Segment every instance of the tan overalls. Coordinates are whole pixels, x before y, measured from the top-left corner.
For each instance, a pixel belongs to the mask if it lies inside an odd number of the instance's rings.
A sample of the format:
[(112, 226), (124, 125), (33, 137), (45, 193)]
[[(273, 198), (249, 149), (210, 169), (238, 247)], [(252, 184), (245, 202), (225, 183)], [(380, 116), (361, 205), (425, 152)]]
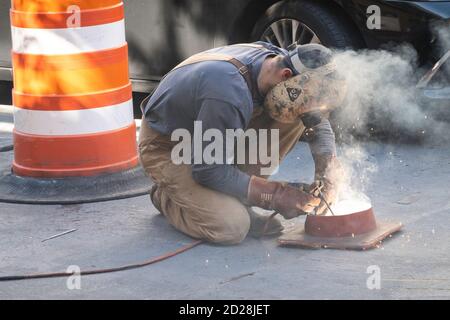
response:
[[(139, 139), (140, 161), (146, 172), (158, 187), (152, 198), (154, 206), (166, 217), (170, 224), (178, 230), (194, 238), (222, 244), (238, 244), (245, 238), (249, 230), (250, 224), (249, 214), (245, 205), (235, 198), (200, 185), (193, 180), (191, 165), (174, 165), (171, 159), (171, 149), (176, 143), (170, 141), (170, 137), (162, 135), (149, 127), (148, 122), (143, 118)], [(290, 124), (279, 123), (269, 117), (265, 112), (261, 112), (258, 107), (253, 116), (248, 128), (257, 129), (279, 129), (280, 141), (280, 162), (296, 144), (302, 135), (305, 129), (301, 122)], [(183, 66), (204, 61), (232, 61), (233, 57), (222, 55), (199, 54), (190, 58), (175, 68), (179, 68)], [(260, 175), (260, 165), (245, 165), (237, 167), (250, 175)]]

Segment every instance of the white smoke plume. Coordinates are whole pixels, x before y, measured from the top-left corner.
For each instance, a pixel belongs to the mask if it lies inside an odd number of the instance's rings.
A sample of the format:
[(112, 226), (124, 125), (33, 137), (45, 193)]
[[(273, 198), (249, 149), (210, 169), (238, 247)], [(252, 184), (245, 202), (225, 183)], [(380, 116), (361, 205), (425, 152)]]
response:
[(435, 40), (437, 43), (437, 53), (443, 55), (446, 51), (450, 50), (450, 23), (448, 22), (439, 22), (437, 23), (436, 23), (431, 26), (432, 32), (434, 34)]
[(417, 56), (414, 50), (408, 46), (401, 46), (397, 52), (379, 51), (347, 51), (338, 53), (336, 59), (338, 70), (347, 79), (347, 98), (338, 115), (338, 121), (344, 130), (354, 129), (374, 131), (374, 126), (384, 129), (394, 126), (399, 130), (407, 130), (411, 132), (423, 132), (429, 117), (417, 103), (415, 86), (417, 82), (416, 72), (417, 68)]
[[(375, 159), (372, 159), (364, 149), (364, 142), (354, 137), (355, 133), (369, 134), (380, 130), (388, 135), (399, 137), (406, 136), (418, 138), (422, 141), (444, 139), (450, 135), (449, 124), (433, 119), (426, 107), (418, 100), (416, 84), (425, 70), (418, 63), (418, 54), (411, 45), (403, 44), (389, 50), (362, 50), (357, 52), (351, 50), (336, 52), (336, 62), (339, 73), (346, 78), (348, 86), (346, 100), (340, 110), (336, 113), (334, 121), (338, 124), (336, 132), (339, 140), (343, 142), (340, 148), (340, 160), (344, 166), (345, 177), (339, 200), (348, 199), (353, 199), (366, 202), (371, 201), (365, 195), (366, 189), (371, 179), (378, 169)], [(450, 49), (450, 29), (441, 27), (434, 30), (437, 38), (440, 39), (441, 47), (447, 46), (446, 50)]]
[[(432, 63), (420, 67), (417, 52), (410, 44), (401, 44), (386, 50), (341, 51), (336, 53), (336, 63), (340, 74), (346, 78), (348, 84), (346, 100), (336, 115), (336, 121), (339, 125), (338, 134), (342, 139), (348, 141), (349, 133), (371, 133), (377, 131), (394, 134), (398, 137), (407, 136), (422, 139), (435, 138), (445, 134), (442, 127), (449, 127), (432, 118), (431, 107), (420, 101), (420, 94), (417, 89), (417, 84), (423, 74), (432, 67)], [(441, 56), (450, 48), (450, 24), (433, 26), (433, 30), (436, 40), (436, 55)], [(444, 76), (439, 79), (449, 85), (448, 79)], [(450, 68), (450, 60), (446, 65)]]

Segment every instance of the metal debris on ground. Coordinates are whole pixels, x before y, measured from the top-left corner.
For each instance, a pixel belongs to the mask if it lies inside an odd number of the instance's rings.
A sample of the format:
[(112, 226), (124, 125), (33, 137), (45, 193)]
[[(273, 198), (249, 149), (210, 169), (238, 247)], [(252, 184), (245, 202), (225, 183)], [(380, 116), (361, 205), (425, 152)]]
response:
[(79, 229), (73, 229), (66, 231), (52, 236), (41, 241), (44, 242), (63, 236), (66, 235), (70, 233), (72, 233), (78, 230)]
[(420, 193), (417, 193), (409, 195), (398, 201), (397, 200), (397, 204), (404, 205), (409, 205), (416, 202), (420, 200), (421, 196), (421, 194)]
[(255, 275), (255, 272), (250, 272), (252, 273), (248, 273), (238, 276), (234, 277), (228, 280), (220, 282), (221, 286), (223, 284), (229, 283), (234, 281), (239, 280), (243, 278), (248, 277)]

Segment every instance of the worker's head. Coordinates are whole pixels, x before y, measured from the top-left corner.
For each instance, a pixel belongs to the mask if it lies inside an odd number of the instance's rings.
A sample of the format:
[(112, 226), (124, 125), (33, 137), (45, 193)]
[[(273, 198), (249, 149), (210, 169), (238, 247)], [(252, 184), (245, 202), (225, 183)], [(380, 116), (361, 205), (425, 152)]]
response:
[(333, 54), (331, 50), (327, 48), (322, 45), (316, 44), (308, 44), (304, 45), (299, 45), (289, 52), (288, 56), (284, 56), (284, 64), (292, 70), (294, 76), (302, 74), (302, 73), (315, 70), (329, 64), (333, 63)]
[(266, 60), (261, 71), (258, 83), (261, 95), (265, 95), (273, 88), (280, 83), (305, 72), (310, 71), (331, 63), (333, 55), (332, 56), (332, 51), (321, 45), (315, 44), (298, 45), (286, 55), (273, 56)]
[(332, 51), (320, 45), (306, 45), (304, 49), (302, 45), (290, 52), (289, 56), (284, 58), (284, 62), (289, 65), (294, 76), (282, 81), (272, 88), (266, 96), (265, 107), (270, 116), (277, 121), (285, 123), (291, 123), (296, 121), (300, 118), (305, 119), (309, 119), (311, 115), (319, 115), (319, 117), (315, 116), (314, 119), (320, 118), (321, 114), (329, 113), (342, 103), (346, 90), (345, 80), (339, 75), (334, 64)]
[(260, 93), (264, 96), (274, 87), (281, 82), (285, 81), (292, 77), (294, 73), (290, 67), (285, 61), (285, 57), (280, 55), (281, 56), (274, 56), (270, 57), (265, 61), (260, 73), (258, 81), (258, 85)]

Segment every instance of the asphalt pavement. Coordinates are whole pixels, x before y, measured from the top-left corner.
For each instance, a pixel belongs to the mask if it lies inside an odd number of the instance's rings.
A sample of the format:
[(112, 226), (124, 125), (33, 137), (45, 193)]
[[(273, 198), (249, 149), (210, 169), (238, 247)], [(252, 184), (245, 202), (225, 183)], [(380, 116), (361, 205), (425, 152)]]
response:
[[(360, 173), (365, 193), (370, 197), (378, 219), (400, 221), (405, 225), (403, 231), (385, 242), (377, 249), (363, 252), (328, 250), (311, 250), (279, 247), (275, 238), (259, 240), (250, 237), (239, 246), (227, 247), (204, 244), (173, 258), (144, 268), (109, 274), (82, 277), (79, 288), (68, 285), (68, 278), (34, 280), (13, 282), (0, 282), (0, 299), (277, 299), (450, 299), (450, 194), (448, 184), (450, 180), (450, 142), (433, 139), (424, 144), (400, 144), (373, 142), (359, 142), (358, 148), (339, 147), (339, 154), (347, 158), (352, 152), (357, 154), (358, 161), (353, 164), (357, 177)], [(113, 267), (145, 260), (176, 249), (193, 241), (172, 228), (151, 204), (148, 195), (137, 198), (92, 204), (47, 206), (0, 204), (0, 276), (55, 271), (66, 271), (69, 266), (77, 266), (82, 269)], [(300, 142), (282, 165), (275, 179), (312, 181), (313, 163), (307, 145)], [(0, 140), (2, 144), (11, 143), (12, 118), (9, 107), (3, 106), (0, 110)], [(0, 172), (9, 172), (13, 151), (0, 152)], [(379, 270), (380, 287), (373, 287), (371, 275), (372, 270)], [(73, 229), (77, 231), (43, 242), (48, 237)], [(296, 223), (303, 223), (304, 217), (285, 223), (288, 229)]]

